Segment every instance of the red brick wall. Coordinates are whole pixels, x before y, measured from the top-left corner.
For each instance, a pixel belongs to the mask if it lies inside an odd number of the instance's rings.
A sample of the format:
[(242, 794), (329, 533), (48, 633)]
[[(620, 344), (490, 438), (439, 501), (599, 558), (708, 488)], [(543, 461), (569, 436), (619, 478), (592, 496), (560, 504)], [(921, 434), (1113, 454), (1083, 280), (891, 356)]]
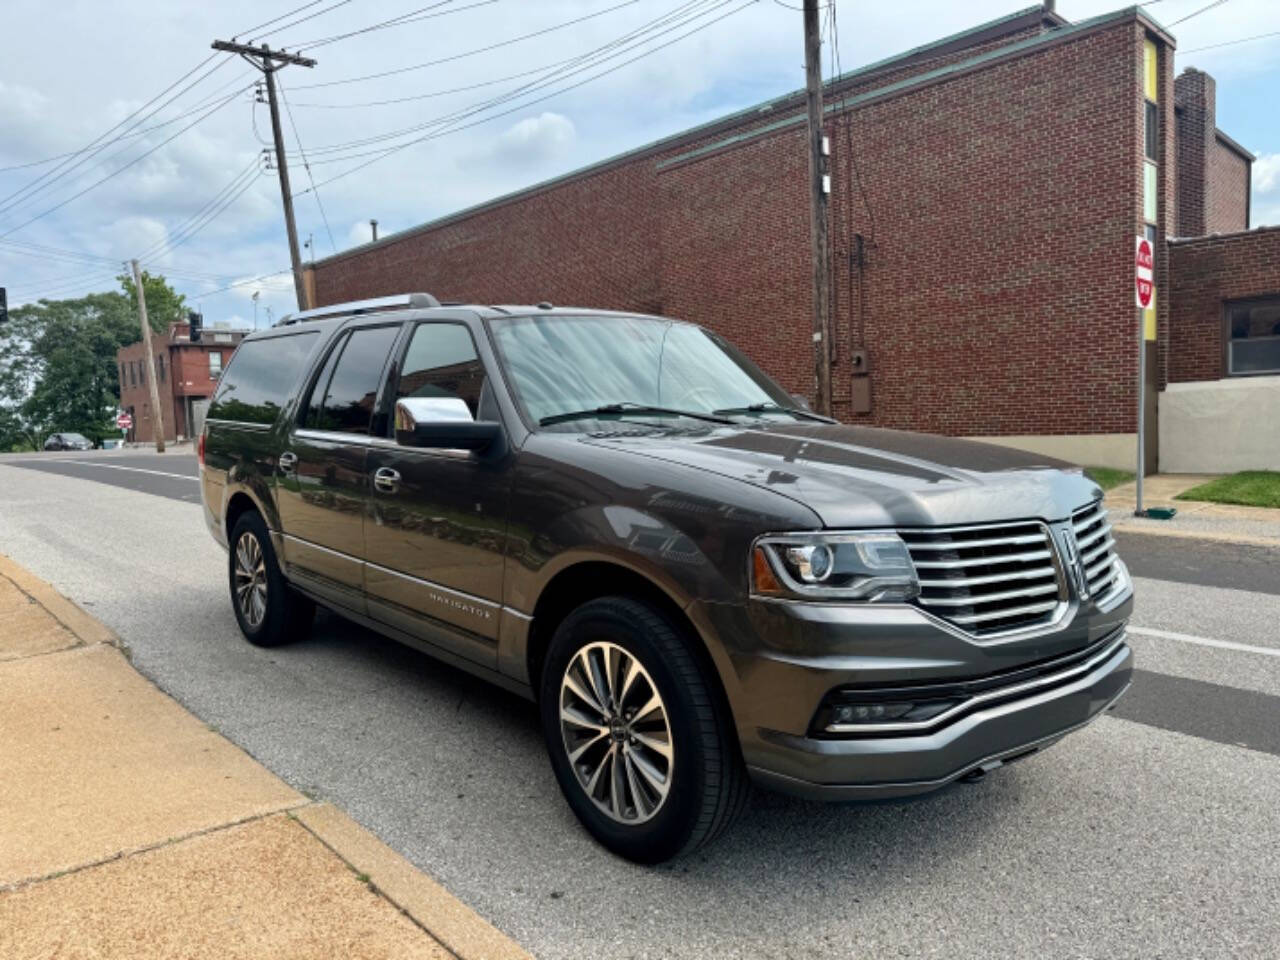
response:
[(1227, 301), (1270, 295), (1280, 295), (1280, 226), (1240, 233), (1177, 241), (1168, 245), (1174, 283), (1171, 297), (1169, 378), (1172, 382), (1220, 379), (1224, 374), (1223, 307)]
[[(1135, 365), (1130, 261), (1141, 214), (1141, 27), (1130, 21), (849, 110), (852, 156), (874, 214), (874, 226), (852, 177), (843, 123), (831, 120), (834, 371), (836, 414), (850, 420), (848, 348), (863, 341), (872, 356), (874, 407), (866, 422), (960, 434), (1096, 433), (1133, 430)], [(811, 285), (804, 125), (799, 123), (676, 163), (675, 158), (741, 131), (722, 131), (623, 163), (368, 249), (318, 263), (315, 276), (318, 303), (425, 288), (444, 298), (484, 302), (552, 302), (654, 310), (706, 324), (728, 335), (790, 389), (812, 394)], [(847, 265), (856, 233), (868, 239), (864, 269)], [(788, 114), (774, 112), (742, 128), (777, 122)]]
[[(135, 424), (128, 439), (137, 442), (149, 442), (155, 439), (145, 350), (142, 341), (117, 350), (117, 366), (124, 366), (125, 379), (121, 385), (121, 407), (132, 411)], [(165, 438), (172, 441), (176, 438), (172, 371), (166, 339), (156, 333), (152, 340), (152, 350), (158, 356), (164, 356), (164, 376), (160, 377), (160, 359), (156, 360), (158, 390)], [(137, 384), (133, 384), (129, 369), (131, 363), (136, 364)]]
[(1215, 138), (1210, 150), (1207, 177), (1206, 233), (1228, 233), (1248, 230), (1247, 207), (1249, 165), (1241, 155)]

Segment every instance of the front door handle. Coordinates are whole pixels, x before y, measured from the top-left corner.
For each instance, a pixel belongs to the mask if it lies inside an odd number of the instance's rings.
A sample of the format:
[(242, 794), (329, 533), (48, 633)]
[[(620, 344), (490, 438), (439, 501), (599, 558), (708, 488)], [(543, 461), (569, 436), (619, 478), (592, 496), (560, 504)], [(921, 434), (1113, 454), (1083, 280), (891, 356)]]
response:
[(382, 467), (375, 471), (373, 480), (374, 486), (378, 491), (386, 493), (398, 493), (401, 477), (397, 470), (387, 467)]
[(278, 457), (278, 466), (281, 473), (288, 475), (293, 473), (297, 463), (298, 458), (295, 454), (289, 451), (285, 451)]

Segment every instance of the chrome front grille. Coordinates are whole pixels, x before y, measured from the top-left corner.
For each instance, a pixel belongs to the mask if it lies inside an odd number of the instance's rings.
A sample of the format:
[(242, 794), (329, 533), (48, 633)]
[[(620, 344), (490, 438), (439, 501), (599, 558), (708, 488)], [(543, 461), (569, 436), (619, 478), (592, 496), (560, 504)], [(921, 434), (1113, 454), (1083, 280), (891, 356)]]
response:
[(1072, 521), (1076, 544), (1090, 597), (1096, 600), (1109, 594), (1115, 587), (1119, 575), (1116, 566), (1115, 541), (1111, 534), (1111, 526), (1107, 518), (1108, 514), (1099, 500), (1073, 514)]
[(922, 608), (972, 634), (984, 636), (1051, 623), (1065, 597), (1064, 586), (1055, 557), (1056, 553), (1048, 527), (1036, 521), (1024, 521), (993, 526), (900, 530), (920, 579), (921, 593), (916, 601)]

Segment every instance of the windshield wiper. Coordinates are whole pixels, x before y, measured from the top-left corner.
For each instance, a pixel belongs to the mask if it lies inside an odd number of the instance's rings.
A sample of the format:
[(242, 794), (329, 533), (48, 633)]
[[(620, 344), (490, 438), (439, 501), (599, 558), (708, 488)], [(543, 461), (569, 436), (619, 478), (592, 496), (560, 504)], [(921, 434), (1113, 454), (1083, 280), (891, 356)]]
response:
[(770, 402), (766, 403), (761, 402), (741, 407), (717, 409), (713, 412), (718, 415), (738, 415), (752, 413), (777, 412), (790, 414), (796, 417), (827, 423), (835, 423), (839, 421), (796, 407), (789, 407)]
[(617, 415), (633, 413), (646, 414), (656, 414), (687, 417), (714, 423), (732, 425), (733, 421), (727, 417), (714, 413), (697, 412), (637, 403), (628, 401), (608, 404), (594, 408), (568, 412), (542, 417), (539, 421), (539, 426), (546, 426), (578, 419), (584, 419), (607, 414)]

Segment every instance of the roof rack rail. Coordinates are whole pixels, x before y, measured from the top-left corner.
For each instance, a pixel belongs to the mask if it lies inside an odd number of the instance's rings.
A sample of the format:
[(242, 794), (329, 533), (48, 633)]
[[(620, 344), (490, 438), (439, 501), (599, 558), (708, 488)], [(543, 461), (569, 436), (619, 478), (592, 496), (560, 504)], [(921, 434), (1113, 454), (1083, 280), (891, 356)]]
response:
[(410, 293), (336, 304), (286, 315), (277, 322), (275, 326), (283, 326), (308, 321), (340, 316), (352, 316), (389, 310), (411, 308), (435, 308), (442, 305), (432, 294), (421, 292)]

